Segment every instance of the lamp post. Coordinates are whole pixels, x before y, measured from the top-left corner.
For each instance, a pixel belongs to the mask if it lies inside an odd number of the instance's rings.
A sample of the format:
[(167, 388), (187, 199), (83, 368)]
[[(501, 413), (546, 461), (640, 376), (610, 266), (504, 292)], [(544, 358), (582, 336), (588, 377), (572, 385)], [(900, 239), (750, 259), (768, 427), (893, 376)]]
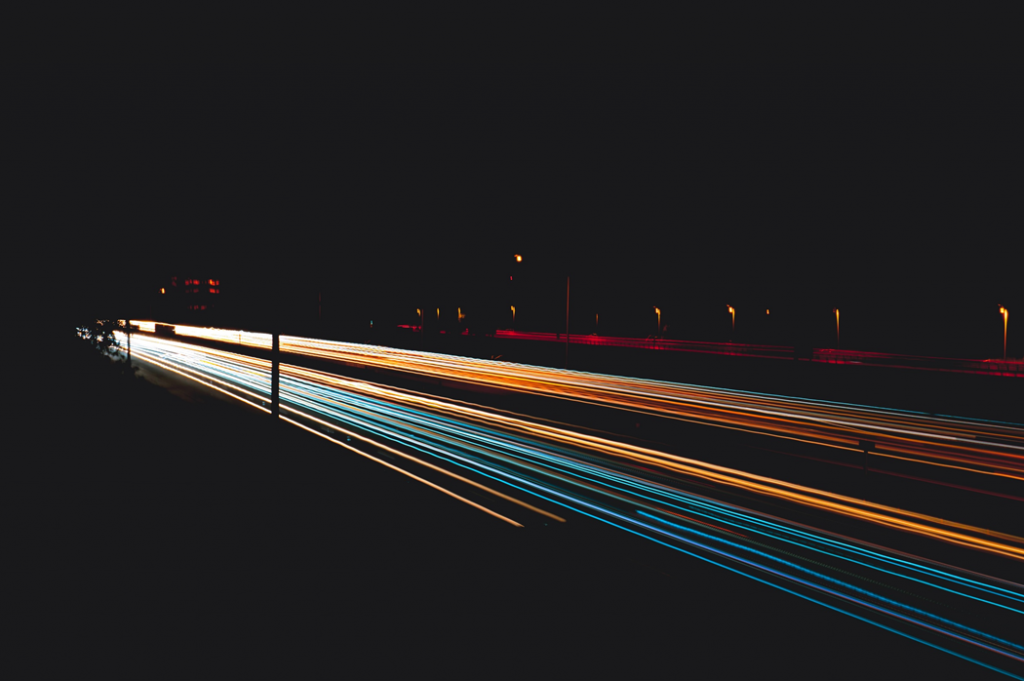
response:
[(569, 336), (569, 311), (570, 289), (570, 279), (567, 274), (566, 299), (566, 322), (565, 345), (565, 369), (568, 369)]
[(840, 318), (840, 312), (837, 306), (834, 310), (836, 320), (836, 330), (837, 338), (836, 349), (838, 350), (840, 347), (840, 328), (839, 324)]
[[(512, 330), (515, 331), (515, 304), (511, 305), (512, 317)], [(524, 257), (520, 254), (516, 254), (513, 256), (515, 263), (522, 263)], [(511, 274), (509, 277), (510, 282), (513, 281), (513, 277)], [(513, 294), (515, 289), (513, 288)], [(515, 299), (514, 294), (513, 297)]]
[(660, 333), (661, 329), (660, 318), (661, 311), (657, 306), (653, 306), (657, 316), (657, 325), (656, 338)]
[(1006, 360), (1007, 358), (1007, 336), (1008, 314), (1008, 309), (1001, 305), (1000, 304), (999, 312), (1003, 316), (1004, 322), (1003, 354), (1003, 359)]
[[(730, 305), (728, 305), (728, 310), (731, 316), (732, 324), (732, 333), (734, 337), (735, 330), (735, 309)], [(731, 339), (732, 341), (732, 336)]]

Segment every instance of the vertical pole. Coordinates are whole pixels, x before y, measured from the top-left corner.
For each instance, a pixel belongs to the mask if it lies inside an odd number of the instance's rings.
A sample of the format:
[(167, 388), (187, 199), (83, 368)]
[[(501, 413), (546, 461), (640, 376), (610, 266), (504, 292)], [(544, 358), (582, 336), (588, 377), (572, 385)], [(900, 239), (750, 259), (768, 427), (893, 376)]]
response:
[(1003, 313), (1004, 319), (1004, 345), (1003, 360), (1005, 361), (1007, 358), (1007, 332), (1008, 314), (1008, 310), (1004, 309)]
[(273, 333), (272, 350), (272, 357), (271, 398), (271, 412), (272, 416), (275, 420), (279, 418), (280, 414), (279, 381), (279, 362), (280, 346), (279, 333), (276, 328)]
[[(130, 319), (126, 319), (126, 324), (127, 350), (127, 357), (129, 369), (131, 366), (131, 328)], [(1005, 340), (1004, 341), (1004, 360), (1005, 358)], [(1005, 339), (1005, 333), (1003, 338)]]
[(565, 368), (568, 369), (569, 336), (569, 312), (570, 290), (570, 279), (567, 274), (566, 303), (566, 320), (565, 343)]

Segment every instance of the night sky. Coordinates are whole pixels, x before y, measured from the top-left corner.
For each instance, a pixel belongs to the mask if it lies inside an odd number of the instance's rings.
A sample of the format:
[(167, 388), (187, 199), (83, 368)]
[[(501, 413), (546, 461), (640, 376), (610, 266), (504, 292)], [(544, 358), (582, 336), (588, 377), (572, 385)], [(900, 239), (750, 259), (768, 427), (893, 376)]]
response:
[[(460, 306), (499, 315), (517, 299), (523, 324), (550, 331), (564, 325), (564, 276), (573, 276), (573, 324), (592, 332), (593, 314), (605, 312), (606, 331), (640, 336), (658, 304), (674, 337), (728, 339), (728, 304), (736, 306), (740, 340), (793, 340), (754, 331), (753, 312), (775, 307), (817, 345), (831, 341), (833, 307), (842, 309), (849, 348), (989, 355), (1001, 350), (1000, 304), (1021, 309), (1018, 232), (1022, 215), (1020, 104), (1007, 69), (927, 62), (776, 65), (750, 57), (726, 63), (555, 68), (529, 75), (515, 68), (397, 66), (364, 60), (336, 70), (166, 61), (64, 73), (68, 108), (42, 120), (51, 127), (36, 164), (46, 181), (38, 217), (52, 233), (75, 229), (52, 245), (80, 255), (81, 267), (64, 269), (60, 301), (79, 313), (147, 315), (154, 291), (171, 273), (218, 276), (235, 297), (236, 322), (258, 325), (256, 309), (273, 293), (295, 318), (308, 319), (320, 291), (329, 316), (414, 321), (416, 307)], [(524, 254), (518, 292), (507, 286), (514, 253)]]
[[(761, 18), (734, 7), (714, 33), (696, 19), (606, 16), (612, 30), (599, 27), (589, 6), (558, 27), (548, 7), (516, 29), (512, 15), (489, 18), (424, 5), (427, 21), (388, 6), (380, 35), (363, 35), (362, 20), (270, 17), (271, 30), (256, 30), (257, 8), (237, 9), (223, 27), (207, 14), (176, 10), (214, 49), (181, 31), (157, 40), (170, 15), (131, 31), (122, 17), (91, 18), (133, 44), (114, 43), (67, 13), (49, 23), (75, 40), (38, 41), (12, 58), (20, 91), (10, 98), (7, 195), (27, 209), (7, 214), (8, 295), (44, 318), (26, 337), (52, 345), (15, 362), (33, 374), (24, 423), (43, 439), (23, 438), (34, 483), (21, 485), (29, 557), (75, 592), (113, 555), (119, 567), (97, 581), (125, 594), (146, 593), (136, 554), (152, 544), (154, 574), (204, 602), (193, 608), (167, 589), (183, 633), (208, 618), (218, 644), (246, 629), (200, 613), (219, 604), (219, 578), (250, 587), (261, 611), (279, 594), (311, 594), (329, 583), (353, 619), (351, 593), (363, 592), (388, 645), (381, 656), (324, 627), (301, 645), (353, 645), (374, 664), (420, 656), (392, 648), (402, 623), (413, 638), (466, 646), (434, 617), (407, 621), (385, 565), (424, 564), (448, 551), (421, 537), (387, 561), (352, 560), (405, 542), (389, 529), (391, 496), (360, 467), (376, 464), (329, 449), (299, 458), (279, 455), (316, 438), (254, 412), (247, 416), (227, 397), (145, 362), (150, 333), (130, 337), (147, 379), (124, 387), (69, 352), (77, 326), (98, 319), (131, 319), (320, 337), (731, 388), (827, 401), (796, 417), (716, 396), (713, 417), (666, 410), (647, 388), (578, 399), (569, 391), (532, 394), (515, 383), (466, 378), (454, 369), (418, 369), (354, 359), (342, 374), (552, 423), (675, 452), (710, 452), (718, 472), (753, 461), (760, 480), (778, 470), (902, 508), (944, 513), (997, 517), (1000, 533), (1016, 491), (1001, 471), (989, 491), (945, 457), (935, 478), (916, 477), (915, 460), (871, 449), (892, 431), (915, 447), (933, 434), (906, 435), (910, 418), (945, 429), (942, 413), (1013, 420), (1013, 378), (574, 345), (565, 345), (487, 337), (483, 330), (514, 327), (521, 331), (564, 332), (568, 278), (571, 333), (794, 346), (793, 359), (836, 345), (835, 308), (842, 310), (842, 349), (963, 358), (997, 358), (1003, 354), (1002, 304), (1010, 311), (1008, 356), (1024, 359), (1024, 89), (1024, 58), (976, 30), (959, 7), (949, 30), (938, 31), (924, 15), (902, 25), (887, 13), (867, 18), (879, 35), (853, 29), (855, 9), (812, 30), (805, 12), (766, 5)], [(594, 539), (593, 551), (637, 561), (639, 591), (612, 560), (600, 565), (623, 588), (609, 601), (588, 586), (572, 616), (587, 621), (575, 649), (573, 628), (538, 608), (549, 638), (526, 626), (523, 649), (490, 656), (489, 665), (559, 653), (603, 668), (607, 657), (662, 650), (677, 665), (680, 645), (702, 639), (662, 627), (663, 645), (631, 610), (604, 610), (614, 600), (665, 609), (646, 555), (602, 540), (582, 524), (566, 555)], [(756, 651), (782, 644), (769, 658), (789, 667), (788, 650), (833, 675), (882, 663), (886, 649), (808, 619), (780, 594), (777, 620), (721, 609), (748, 628), (707, 629), (699, 617), (688, 624), (720, 642), (703, 659), (766, 668)], [(502, 427), (439, 406), (436, 433), (410, 415), (423, 405), (368, 393), (378, 407), (350, 407), (402, 427), (357, 426), (394, 443), (443, 456), (428, 437), (463, 447), (452, 425), (465, 417), (467, 452), (505, 443)], [(219, 280), (216, 310), (194, 314), (160, 291), (175, 277)], [(456, 573), (449, 593), (426, 578), (409, 581), (448, 607), (459, 588), (490, 617), (503, 608)], [(442, 529), (476, 555), (460, 529), (404, 493), (399, 483), (395, 514)], [(861, 425), (839, 402), (915, 410)], [(941, 457), (958, 428), (976, 453), (983, 425), (936, 430)], [(337, 575), (327, 556), (342, 551), (372, 579)], [(63, 590), (30, 605), (50, 629)], [(130, 627), (163, 617), (131, 594)], [(558, 457), (577, 445), (597, 471), (596, 446), (557, 436)], [(798, 419), (839, 454), (829, 458), (791, 425)], [(322, 620), (307, 613), (273, 618), (297, 632)], [(548, 564), (523, 550), (520, 563), (546, 583)], [(465, 311), (475, 338), (432, 335), (457, 330), (456, 310)], [(198, 368), (207, 345), (199, 341), (174, 362)], [(88, 623), (73, 630), (109, 637), (90, 601)], [(899, 460), (883, 483), (870, 451)], [(558, 477), (606, 474), (559, 461)], [(787, 615), (823, 638), (791, 635)], [(437, 320), (415, 337), (418, 307)], [(678, 401), (707, 407), (692, 384)], [(644, 36), (652, 26), (665, 31), (666, 50)], [(471, 616), (465, 630), (497, 638)], [(635, 466), (663, 480), (649, 456)], [(365, 522), (368, 549), (350, 541)], [(657, 571), (673, 584), (706, 582)], [(759, 428), (786, 443), (762, 446)], [(492, 474), (451, 458), (472, 476)], [(612, 641), (622, 624), (636, 638)], [(276, 580), (301, 589), (274, 592)], [(167, 490), (150, 496), (150, 479)]]

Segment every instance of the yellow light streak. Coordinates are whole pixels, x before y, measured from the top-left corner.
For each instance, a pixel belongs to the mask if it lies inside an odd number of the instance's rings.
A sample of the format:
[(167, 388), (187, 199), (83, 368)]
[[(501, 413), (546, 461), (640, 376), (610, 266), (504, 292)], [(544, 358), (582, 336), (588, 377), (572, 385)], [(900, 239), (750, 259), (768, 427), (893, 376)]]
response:
[(374, 461), (448, 495), (516, 527), (523, 527), (523, 525), (484, 506), (459, 495), (449, 490), (383, 460), (373, 456), (337, 439), (315, 430), (283, 415), (281, 419), (318, 436), (339, 445), (364, 457)]

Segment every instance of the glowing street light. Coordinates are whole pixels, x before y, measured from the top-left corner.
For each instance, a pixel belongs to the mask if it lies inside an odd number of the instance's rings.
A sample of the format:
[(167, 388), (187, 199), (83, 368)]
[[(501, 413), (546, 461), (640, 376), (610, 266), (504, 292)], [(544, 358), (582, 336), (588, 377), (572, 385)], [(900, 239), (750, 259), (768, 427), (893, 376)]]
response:
[(732, 331), (734, 335), (735, 329), (735, 309), (730, 305), (727, 306), (727, 307), (732, 319)]
[(840, 345), (840, 329), (839, 324), (840, 316), (840, 312), (838, 308), (834, 308), (834, 311), (836, 319), (836, 323), (837, 343), (836, 348), (839, 349)]
[(654, 305), (654, 309), (657, 315), (657, 320), (658, 324), (657, 329), (657, 334), (660, 334), (661, 329), (660, 318), (661, 311), (659, 310), (661, 309)]
[(1004, 322), (1004, 342), (1003, 359), (1006, 360), (1007, 358), (1007, 335), (1008, 313), (1008, 309), (1001, 305), (1000, 304), (999, 312), (1003, 316)]
[[(511, 304), (512, 318), (512, 329), (514, 332), (515, 322), (515, 306)], [(513, 256), (516, 263), (522, 263), (523, 259), (522, 254), (516, 254)], [(509, 278), (510, 282), (513, 281), (513, 276), (510, 274)], [(515, 298), (514, 293), (515, 289), (513, 289), (513, 298)]]

